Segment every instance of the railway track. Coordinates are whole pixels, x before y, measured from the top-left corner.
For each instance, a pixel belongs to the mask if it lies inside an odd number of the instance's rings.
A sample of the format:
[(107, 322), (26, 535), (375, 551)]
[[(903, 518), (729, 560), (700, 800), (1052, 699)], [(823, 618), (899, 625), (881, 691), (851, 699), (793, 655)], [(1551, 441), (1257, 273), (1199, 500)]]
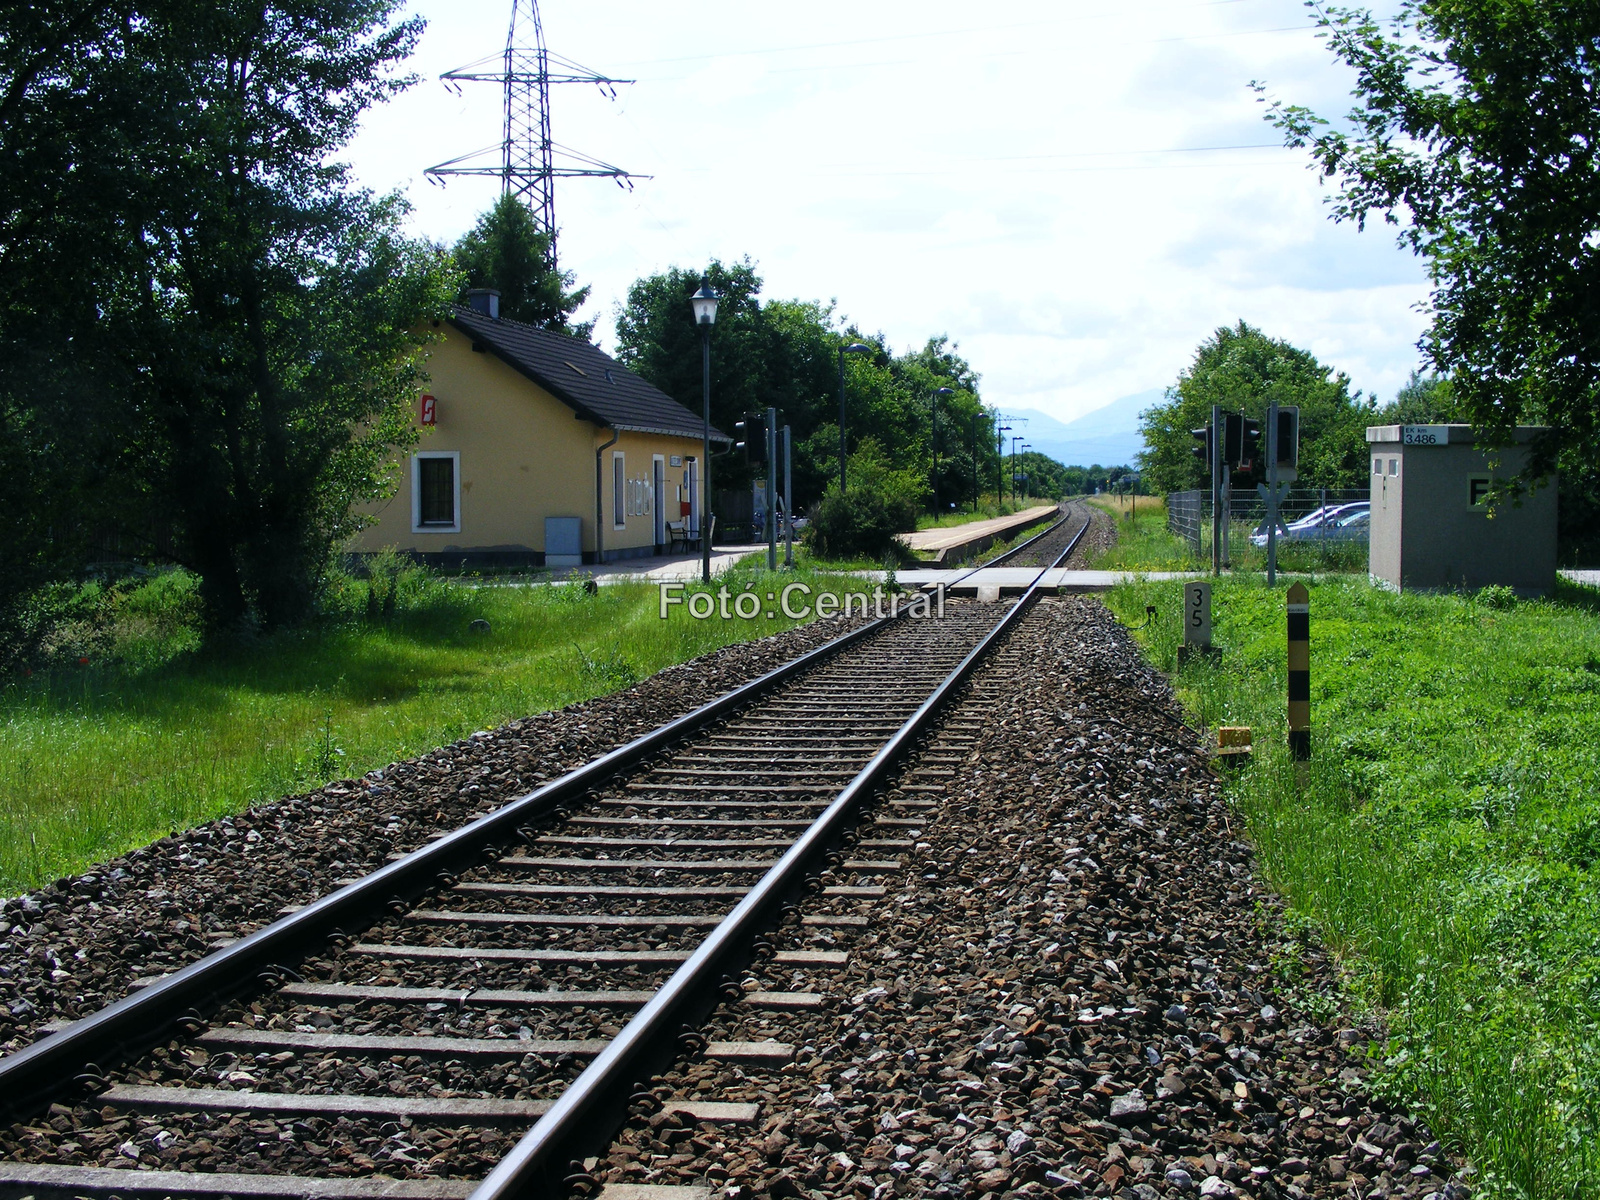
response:
[[(15, 1120), (0, 1169), (0, 1197), (90, 1196), (379, 1197), (449, 1198), (586, 1194), (595, 1188), (574, 1160), (604, 1143), (630, 1108), (709, 1127), (757, 1120), (757, 1103), (652, 1091), (650, 1075), (687, 1052), (756, 1070), (779, 1068), (794, 1052), (780, 1041), (706, 1043), (696, 1029), (719, 1002), (773, 1015), (822, 1007), (840, 952), (790, 947), (798, 931), (865, 925), (888, 877), (903, 869), (930, 801), (911, 791), (873, 810), (874, 792), (980, 660), (1002, 640), (1034, 595), (1007, 606), (951, 604), (942, 618), (878, 621), (575, 771), (1, 1061), (0, 1091)], [(746, 991), (737, 973), (755, 955), (794, 971), (793, 991)], [(964, 727), (951, 722), (921, 757), (937, 773), (960, 759)], [(796, 917), (793, 902), (807, 890), (820, 891), (828, 911)]]
[(1049, 568), (1062, 564), (1074, 551), (1089, 527), (1091, 516), (1082, 504), (1068, 504), (1058, 519), (1044, 530), (984, 564), (987, 567), (1026, 567)]

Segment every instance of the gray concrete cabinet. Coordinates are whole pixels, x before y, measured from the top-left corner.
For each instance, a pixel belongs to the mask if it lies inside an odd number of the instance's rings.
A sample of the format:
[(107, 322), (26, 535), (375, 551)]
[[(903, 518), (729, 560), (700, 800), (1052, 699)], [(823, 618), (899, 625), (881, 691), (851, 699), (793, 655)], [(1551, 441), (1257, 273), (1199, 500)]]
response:
[(1492, 512), (1486, 500), (1492, 480), (1511, 477), (1522, 469), (1536, 427), (1517, 427), (1515, 444), (1505, 447), (1477, 446), (1470, 425), (1369, 426), (1367, 433), (1371, 473), (1370, 572), (1373, 578), (1400, 589), (1434, 590), (1508, 585), (1522, 595), (1544, 595), (1554, 587), (1557, 561), (1557, 505), (1555, 479), (1522, 498), (1520, 505), (1504, 503)]

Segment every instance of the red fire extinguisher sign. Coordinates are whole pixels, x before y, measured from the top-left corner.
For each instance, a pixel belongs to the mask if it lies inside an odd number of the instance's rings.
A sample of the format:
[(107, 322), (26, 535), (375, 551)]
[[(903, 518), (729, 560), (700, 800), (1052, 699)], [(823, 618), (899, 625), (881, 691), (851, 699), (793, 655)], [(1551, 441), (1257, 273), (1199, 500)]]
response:
[(425, 394), (421, 397), (420, 416), (420, 421), (423, 426), (436, 426), (436, 398), (430, 394)]

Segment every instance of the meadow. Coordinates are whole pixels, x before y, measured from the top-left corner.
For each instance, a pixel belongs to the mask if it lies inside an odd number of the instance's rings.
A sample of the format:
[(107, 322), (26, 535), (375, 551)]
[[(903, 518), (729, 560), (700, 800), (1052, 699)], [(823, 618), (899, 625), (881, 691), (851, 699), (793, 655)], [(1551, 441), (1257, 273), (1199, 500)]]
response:
[[(619, 690), (664, 668), (737, 642), (769, 635), (799, 623), (784, 616), (693, 621), (680, 605), (663, 621), (654, 585), (624, 582), (587, 593), (581, 585), (449, 580), (390, 561), (367, 580), (338, 575), (330, 586), (323, 618), (310, 629), (269, 635), (239, 634), (202, 648), (195, 580), (181, 571), (111, 588), (91, 584), (55, 599), (61, 616), (48, 641), (46, 657), (0, 683), (0, 895), (12, 895), (196, 823), (406, 758), (516, 718)], [(822, 590), (859, 590), (859, 582), (802, 568), (780, 576)], [(733, 589), (764, 578), (744, 565), (716, 581)], [(471, 630), (474, 620), (488, 621), (487, 634)]]
[(1226, 785), (1269, 878), (1290, 904), (1292, 920), (1335, 952), (1343, 965), (1344, 994), (1296, 997), (1312, 1013), (1331, 1018), (1341, 1004), (1378, 1019), (1389, 1035), (1378, 1056), (1378, 1087), (1420, 1109), (1437, 1133), (1471, 1154), (1477, 1195), (1580, 1198), (1600, 1195), (1600, 641), (1600, 592), (1563, 584), (1551, 600), (1519, 601), (1505, 588), (1460, 595), (1394, 594), (1347, 575), (1319, 575), (1311, 584), (1313, 758), (1307, 765), (1291, 763), (1285, 745), (1285, 586), (1268, 589), (1257, 575), (1214, 580), (1214, 635), (1222, 658), (1177, 666), (1181, 583), (1130, 582), (1111, 591), (1106, 602), (1133, 627), (1153, 604), (1158, 616), (1135, 633), (1153, 664), (1169, 674), (1197, 724), (1252, 726), (1255, 755)]

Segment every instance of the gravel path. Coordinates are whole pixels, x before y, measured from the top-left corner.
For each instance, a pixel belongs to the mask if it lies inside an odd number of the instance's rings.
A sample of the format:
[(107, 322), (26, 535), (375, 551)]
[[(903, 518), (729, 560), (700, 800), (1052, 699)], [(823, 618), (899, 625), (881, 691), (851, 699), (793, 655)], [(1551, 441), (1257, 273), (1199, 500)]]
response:
[[(1143, 665), (1132, 642), (1096, 601), (1044, 600), (974, 689), (988, 692), (987, 713), (950, 718), (978, 732), (973, 750), (955, 770), (915, 764), (899, 786), (942, 801), (921, 832), (918, 853), (883, 902), (807, 901), (802, 911), (864, 914), (865, 925), (818, 931), (786, 926), (777, 946), (848, 950), (845, 970), (805, 981), (833, 996), (830, 1010), (794, 1015), (721, 1010), (708, 1037), (784, 1041), (801, 1047), (791, 1066), (770, 1070), (693, 1060), (659, 1081), (676, 1091), (761, 1101), (763, 1124), (746, 1134), (665, 1114), (634, 1122), (590, 1170), (612, 1181), (659, 1184), (714, 1183), (722, 1200), (915, 1196), (981, 1197), (1115, 1195), (1124, 1200), (1205, 1196), (1465, 1199), (1468, 1191), (1427, 1132), (1364, 1095), (1365, 1033), (1319, 1022), (1305, 1010), (1332, 993), (1334, 969), (1321, 953), (1284, 935), (1277, 902), (1262, 883), (1164, 679)], [(799, 974), (763, 966), (749, 973), (746, 989), (796, 986)]]
[(283, 906), (301, 904), (334, 889), (336, 880), (376, 869), (390, 851), (410, 852), (436, 831), (451, 829), (845, 632), (858, 622), (834, 618), (728, 648), (667, 670), (620, 693), (519, 720), (411, 760), (187, 830), (23, 897), (0, 901), (0, 1054), (26, 1046), (50, 1023), (85, 1016), (126, 994), (136, 980), (169, 972), (275, 919)]

